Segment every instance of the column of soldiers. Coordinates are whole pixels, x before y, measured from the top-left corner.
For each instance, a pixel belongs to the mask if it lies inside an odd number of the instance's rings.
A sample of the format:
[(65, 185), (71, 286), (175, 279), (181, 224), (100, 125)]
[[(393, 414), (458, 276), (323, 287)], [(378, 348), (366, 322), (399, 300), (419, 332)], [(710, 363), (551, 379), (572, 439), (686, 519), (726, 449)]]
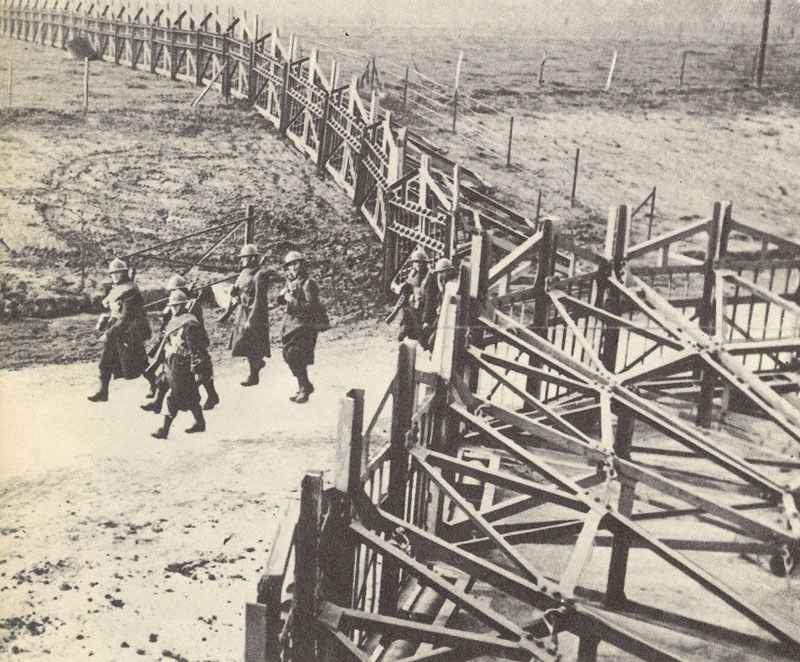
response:
[[(215, 408), (221, 401), (214, 384), (209, 337), (206, 331), (198, 292), (180, 275), (173, 275), (166, 284), (169, 293), (157, 339), (148, 353), (144, 345), (152, 336), (142, 297), (123, 259), (116, 258), (110, 263), (108, 271), (113, 286), (103, 302), (105, 311), (98, 321), (97, 331), (102, 333), (103, 349), (99, 364), (99, 388), (88, 399), (93, 402), (108, 401), (111, 378), (133, 379), (143, 375), (150, 384), (149, 402), (141, 406), (143, 410), (159, 414), (167, 403), (162, 425), (151, 435), (158, 439), (167, 439), (173, 421), (179, 411), (189, 411), (195, 422), (185, 431), (190, 434), (206, 431), (204, 412)], [(330, 326), (316, 283), (308, 273), (304, 255), (291, 250), (284, 259), (285, 283), (276, 301), (285, 306), (282, 329), (283, 357), (297, 381), (297, 391), (289, 400), (301, 404), (307, 402), (315, 389), (308, 376), (308, 367), (314, 363), (314, 353), (318, 334)], [(230, 304), (219, 321), (234, 320), (228, 346), (233, 356), (247, 358), (249, 373), (241, 386), (250, 387), (258, 385), (265, 358), (271, 357), (268, 301), (269, 273), (261, 261), (257, 247), (247, 243), (239, 254), (241, 269), (232, 289)], [(206, 398), (201, 407), (200, 386), (205, 390)]]
[(433, 347), (445, 285), (456, 276), (456, 271), (450, 259), (443, 257), (437, 260), (433, 268), (429, 270), (430, 259), (422, 248), (416, 248), (409, 257), (410, 270), (400, 289), (398, 298), (393, 309), (385, 321), (390, 324), (399, 314), (400, 318), (400, 329), (397, 340), (416, 340), (424, 348), (430, 351)]

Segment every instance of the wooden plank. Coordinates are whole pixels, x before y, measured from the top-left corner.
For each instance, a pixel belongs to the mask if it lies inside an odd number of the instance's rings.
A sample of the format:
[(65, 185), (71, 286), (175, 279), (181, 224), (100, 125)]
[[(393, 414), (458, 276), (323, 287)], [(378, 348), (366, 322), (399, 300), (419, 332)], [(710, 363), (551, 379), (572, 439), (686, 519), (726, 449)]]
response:
[(662, 248), (678, 241), (681, 241), (702, 232), (707, 231), (710, 219), (703, 219), (690, 223), (688, 226), (671, 231), (635, 245), (627, 251), (626, 258), (630, 260)]
[(528, 253), (533, 250), (542, 239), (543, 235), (541, 231), (532, 235), (494, 265), (489, 271), (489, 285), (493, 284), (512, 270), (518, 264), (527, 257)]

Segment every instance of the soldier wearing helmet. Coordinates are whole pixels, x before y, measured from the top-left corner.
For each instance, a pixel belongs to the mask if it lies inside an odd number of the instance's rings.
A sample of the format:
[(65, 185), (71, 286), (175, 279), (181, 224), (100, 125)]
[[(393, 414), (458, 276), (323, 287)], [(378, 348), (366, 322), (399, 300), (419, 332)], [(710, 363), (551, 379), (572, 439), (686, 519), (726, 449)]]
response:
[(447, 283), (455, 278), (456, 270), (450, 259), (443, 257), (438, 259), (423, 288), (422, 317), (422, 327), (420, 337), (420, 342), (426, 349), (431, 350), (433, 345), (445, 287)]
[(418, 340), (421, 331), (423, 292), (423, 286), (428, 275), (428, 257), (424, 249), (417, 247), (408, 258), (409, 271), (399, 290), (398, 298), (392, 311), (386, 319), (386, 323), (391, 323), (398, 313), (402, 312), (398, 340), (402, 341), (405, 339)]
[[(169, 387), (164, 364), (163, 339), (165, 331), (172, 317), (172, 308), (168, 302), (162, 312), (162, 322), (158, 340), (149, 353), (151, 363), (144, 375), (151, 384), (151, 390), (147, 397), (155, 399), (151, 402), (140, 407), (146, 411), (151, 411), (157, 414), (161, 412), (164, 400)], [(170, 295), (174, 292), (182, 292), (188, 299), (187, 311), (196, 318), (202, 329), (206, 346), (210, 345), (204, 324), (203, 309), (199, 303), (198, 297), (192, 298), (193, 289), (183, 276), (175, 274), (167, 281), (167, 290)], [(206, 359), (203, 363), (207, 368), (200, 373), (202, 379), (200, 383), (206, 391), (206, 399), (203, 406), (203, 410), (211, 410), (221, 401), (215, 388), (213, 376), (213, 370), (210, 355)]]
[(304, 256), (299, 251), (288, 251), (284, 259), (286, 274), (285, 286), (277, 300), (286, 306), (281, 330), (284, 359), (298, 382), (298, 390), (289, 400), (301, 404), (307, 402), (314, 389), (308, 375), (308, 366), (314, 364), (314, 356), (318, 333), (329, 328), (329, 324), (326, 311), (319, 299), (319, 290), (314, 280), (308, 275)]
[(172, 422), (179, 411), (190, 411), (195, 419), (193, 425), (185, 430), (188, 434), (206, 431), (206, 427), (200, 400), (198, 385), (206, 379), (211, 369), (208, 351), (208, 336), (195, 315), (190, 312), (190, 300), (181, 289), (174, 289), (170, 294), (168, 304), (171, 316), (164, 331), (160, 352), (163, 352), (166, 377), (168, 384), (169, 394), (166, 399), (167, 409), (162, 425), (152, 436), (159, 439), (167, 439)]
[(235, 313), (234, 323), (229, 344), (233, 357), (246, 357), (249, 365), (249, 377), (240, 384), (247, 387), (259, 384), (259, 372), (265, 365), (264, 358), (270, 356), (270, 336), (268, 306), (268, 273), (259, 267), (259, 253), (255, 244), (245, 244), (239, 253), (242, 269), (231, 291), (231, 302), (223, 319)]
[(104, 341), (103, 349), (99, 364), (99, 389), (87, 399), (93, 402), (108, 401), (110, 379), (117, 378), (133, 379), (141, 375), (147, 365), (147, 356), (144, 344), (150, 337), (151, 332), (144, 310), (141, 293), (131, 279), (127, 264), (119, 258), (114, 258), (107, 269), (112, 282), (112, 287), (102, 304), (106, 310), (99, 319), (96, 330), (101, 333)]

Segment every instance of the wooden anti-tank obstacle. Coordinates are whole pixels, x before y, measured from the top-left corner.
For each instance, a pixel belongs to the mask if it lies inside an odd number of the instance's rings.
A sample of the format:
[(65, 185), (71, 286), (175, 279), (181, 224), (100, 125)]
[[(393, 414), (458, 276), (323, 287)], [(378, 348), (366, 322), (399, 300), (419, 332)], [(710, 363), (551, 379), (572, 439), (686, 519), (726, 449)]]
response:
[[(768, 574), (735, 556), (753, 554), (769, 559), (774, 574), (789, 574), (798, 558), (800, 467), (797, 457), (798, 407), (790, 395), (798, 392), (800, 252), (799, 244), (735, 221), (731, 204), (717, 203), (711, 217), (631, 247), (627, 208), (612, 209), (603, 253), (570, 245), (548, 221), (517, 248), (505, 252), (487, 232), (475, 234), (459, 281), (448, 286), (434, 353), (436, 374), (417, 370), (412, 346), (402, 346), (393, 383), (392, 429), (390, 443), (373, 454), (363, 447), (371, 426), (361, 436), (346, 407), (340, 423), (340, 462), (334, 487), (321, 492), (317, 550), (320, 576), (312, 621), (293, 636), (314, 640), (313, 659), (400, 660), (465, 660), (480, 656), (526, 660), (559, 659), (593, 660), (609, 646), (642, 660), (737, 659), (795, 659), (800, 652), (800, 625), (758, 597), (732, 591), (717, 574), (751, 573), (751, 581), (766, 583)], [(688, 596), (692, 609), (670, 608), (669, 587), (652, 593), (654, 572)], [(721, 420), (749, 416), (751, 437), (736, 436)], [(764, 425), (779, 442), (758, 441)], [(249, 649), (247, 660), (275, 659)], [(470, 460), (486, 452), (495, 463)], [(264, 624), (275, 616), (264, 609)]]

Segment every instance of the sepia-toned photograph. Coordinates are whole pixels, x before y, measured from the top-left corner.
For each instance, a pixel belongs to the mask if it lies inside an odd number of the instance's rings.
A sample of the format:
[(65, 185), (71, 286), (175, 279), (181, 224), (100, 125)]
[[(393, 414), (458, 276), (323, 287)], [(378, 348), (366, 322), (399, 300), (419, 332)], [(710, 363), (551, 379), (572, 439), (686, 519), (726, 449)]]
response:
[(224, 4), (167, 0), (0, 0), (0, 660), (235, 662), (797, 662), (800, 649), (800, 0), (230, 0)]

